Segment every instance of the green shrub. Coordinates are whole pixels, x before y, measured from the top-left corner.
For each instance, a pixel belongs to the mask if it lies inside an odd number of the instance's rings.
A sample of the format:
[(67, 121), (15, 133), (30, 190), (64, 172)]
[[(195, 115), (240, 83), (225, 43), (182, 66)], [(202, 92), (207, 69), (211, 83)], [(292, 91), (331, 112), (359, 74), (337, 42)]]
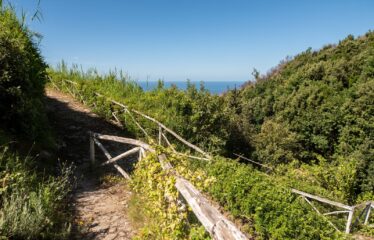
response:
[(43, 107), (43, 102), (44, 87), (46, 80), (46, 66), (34, 41), (31, 32), (18, 20), (14, 11), (6, 7), (1, 7), (0, 10), (0, 103), (0, 128), (5, 129), (9, 132), (18, 134), (31, 140), (40, 139), (42, 138), (46, 123), (46, 118)]
[(337, 232), (302, 199), (297, 195), (293, 194), (290, 189), (281, 178), (269, 176), (254, 169), (247, 165), (240, 164), (226, 159), (219, 159), (206, 165), (205, 169), (209, 176), (214, 177), (215, 181), (206, 190), (227, 210), (236, 217), (244, 219), (248, 222), (253, 222), (253, 227), (258, 238), (263, 239), (340, 239), (344, 237)]
[[(326, 185), (328, 189), (336, 188), (345, 192), (345, 201), (353, 202), (362, 194), (366, 195), (374, 190), (374, 184), (372, 176), (372, 152), (374, 141), (374, 32), (370, 31), (363, 36), (356, 38), (349, 36), (337, 45), (330, 45), (314, 52), (310, 49), (282, 63), (268, 74), (264, 76), (257, 75), (256, 82), (247, 84), (244, 88), (235, 93), (235, 102), (232, 93), (226, 95), (226, 105), (234, 104), (236, 111), (231, 111), (230, 125), (240, 130), (240, 134), (231, 129), (227, 146), (242, 146), (233, 150), (241, 152), (261, 162), (267, 162), (275, 166), (296, 161), (312, 165), (319, 164), (319, 159), (324, 159), (323, 165), (333, 172), (346, 165), (347, 174), (351, 171), (355, 172), (353, 179), (349, 179), (349, 187), (343, 180), (333, 183), (339, 186)], [(237, 138), (241, 140), (239, 144)]]

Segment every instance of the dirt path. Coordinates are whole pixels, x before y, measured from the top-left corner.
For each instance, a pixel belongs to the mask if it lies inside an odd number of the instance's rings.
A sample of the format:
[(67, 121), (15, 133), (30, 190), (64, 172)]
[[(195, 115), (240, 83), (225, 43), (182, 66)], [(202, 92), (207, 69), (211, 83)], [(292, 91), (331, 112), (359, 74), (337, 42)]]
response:
[[(73, 229), (75, 239), (130, 239), (134, 232), (126, 215), (126, 206), (131, 194), (126, 188), (123, 181), (104, 185), (100, 179), (103, 175), (116, 174), (109, 169), (99, 170), (90, 168), (89, 157), (89, 144), (88, 131), (92, 131), (106, 134), (124, 136), (124, 131), (98, 117), (85, 107), (69, 96), (61, 93), (54, 90), (48, 89), (46, 93), (46, 99), (48, 114), (57, 136), (59, 148), (59, 157), (64, 160), (75, 163), (76, 167), (77, 186), (74, 192), (74, 200), (73, 204), (75, 213), (75, 225)], [(127, 146), (112, 146), (111, 151), (118, 150), (125, 151)], [(99, 153), (97, 158), (100, 159)]]

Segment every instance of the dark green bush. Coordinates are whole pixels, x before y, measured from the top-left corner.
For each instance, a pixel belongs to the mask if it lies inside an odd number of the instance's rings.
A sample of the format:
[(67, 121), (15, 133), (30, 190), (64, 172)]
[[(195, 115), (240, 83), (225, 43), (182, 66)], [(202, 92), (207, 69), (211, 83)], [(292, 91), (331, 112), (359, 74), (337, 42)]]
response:
[(43, 132), (46, 121), (45, 114), (43, 108), (43, 99), (44, 87), (46, 80), (46, 66), (33, 39), (33, 36), (26, 26), (21, 24), (13, 10), (5, 7), (0, 8), (0, 107), (0, 127), (10, 132), (27, 137), (31, 140), (40, 138)]
[[(316, 51), (308, 50), (282, 63), (267, 75), (263, 76), (257, 75), (256, 83), (249, 83), (236, 94), (236, 111), (232, 111), (229, 126), (234, 126), (239, 129), (239, 133), (230, 129), (230, 138), (227, 145), (231, 151), (240, 151), (256, 160), (270, 164), (274, 166), (295, 161), (312, 165), (319, 164), (320, 159), (340, 169), (346, 169), (345, 177), (354, 174), (354, 179), (348, 185), (342, 180), (334, 183), (340, 185), (324, 185), (334, 192), (337, 188), (344, 192), (347, 202), (353, 202), (361, 193), (365, 195), (374, 192), (374, 184), (372, 176), (372, 163), (374, 136), (374, 32), (369, 32), (363, 36), (355, 39), (352, 35), (348, 37), (335, 46), (331, 45)], [(232, 94), (226, 94), (226, 105), (231, 104)], [(235, 148), (237, 141), (241, 138), (240, 148)], [(354, 169), (343, 168), (348, 165)]]

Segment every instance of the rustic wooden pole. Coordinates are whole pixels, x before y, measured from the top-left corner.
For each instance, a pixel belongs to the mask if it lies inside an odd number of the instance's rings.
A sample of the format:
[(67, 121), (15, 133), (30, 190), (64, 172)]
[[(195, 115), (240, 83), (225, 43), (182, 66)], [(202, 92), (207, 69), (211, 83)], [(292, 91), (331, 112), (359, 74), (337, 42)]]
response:
[(145, 158), (146, 156), (146, 154), (144, 148), (141, 147), (140, 151), (141, 155), (141, 158)]
[(174, 153), (172, 153), (178, 155), (193, 159), (203, 160), (206, 161), (210, 161), (211, 159), (201, 157), (193, 156), (181, 153), (174, 150)]
[(116, 115), (116, 112), (112, 112), (112, 114), (113, 118), (117, 121), (115, 121), (116, 125), (121, 126), (119, 127), (123, 127), (123, 125)]
[(131, 112), (126, 109), (125, 108), (125, 112), (129, 114), (130, 117), (140, 130), (144, 133), (147, 138), (149, 138), (149, 136), (147, 132), (145, 130), (135, 119), (131, 113)]
[(365, 215), (364, 225), (367, 225), (369, 221), (371, 211), (372, 205), (372, 204), (371, 202), (368, 206), (368, 208)]
[[(130, 116), (135, 123), (143, 132), (148, 138), (149, 136), (142, 127), (138, 124), (134, 118), (130, 113), (130, 111), (139, 115), (155, 123), (160, 126), (164, 130), (172, 135), (177, 139), (186, 145), (198, 152), (204, 155), (206, 158), (211, 159), (212, 157), (201, 149), (193, 144), (184, 139), (180, 136), (170, 129), (168, 128), (160, 122), (153, 118), (143, 113), (133, 109), (130, 109), (126, 106), (125, 105), (113, 100), (108, 98), (108, 100), (122, 107)], [(106, 97), (101, 94), (95, 92), (95, 95), (106, 98)]]
[(233, 154), (238, 157), (248, 161), (250, 162), (258, 165), (272, 171), (273, 170), (272, 168), (268, 166), (255, 161), (250, 159), (238, 154), (234, 153)]
[(325, 203), (338, 207), (345, 209), (349, 211), (351, 211), (355, 209), (355, 206), (349, 206), (338, 202), (332, 201), (328, 199), (317, 196), (304, 192), (300, 191), (296, 189), (291, 189), (292, 192), (308, 198), (311, 199), (316, 200), (320, 202)]
[(181, 177), (176, 177), (176, 182), (175, 186), (187, 202), (198, 219), (207, 231), (209, 232), (213, 239), (220, 240), (246, 240), (248, 239), (232, 222), (228, 220), (220, 213), (218, 209), (211, 205), (207, 199), (188, 181)]
[[(108, 159), (108, 160), (112, 158), (110, 154), (102, 144), (96, 139), (94, 139), (94, 141), (99, 148), (104, 152), (104, 154)], [(121, 175), (127, 179), (131, 179), (131, 178), (118, 164), (114, 163), (113, 166), (119, 171)]]
[(170, 142), (167, 138), (165, 134), (163, 133), (161, 133), (162, 137), (162, 139), (163, 137), (167, 145), (168, 146), (172, 147), (173, 151), (175, 151), (175, 150), (172, 146)]
[(142, 152), (140, 147), (139, 146), (138, 157), (138, 161), (141, 161), (142, 157)]
[(350, 209), (350, 212), (349, 212), (346, 226), (345, 233), (349, 234), (351, 230), (351, 226), (353, 218), (354, 212), (354, 207), (351, 211)]
[(141, 147), (136, 147), (119, 155), (110, 159), (107, 161), (101, 164), (101, 166), (107, 165), (109, 164), (117, 161), (123, 159), (123, 158), (128, 156), (137, 152), (139, 152), (140, 148)]
[(119, 142), (120, 143), (128, 144), (138, 146), (145, 149), (146, 150), (151, 152), (155, 152), (155, 150), (151, 148), (151, 146), (150, 145), (138, 140), (127, 138), (115, 136), (106, 135), (95, 133), (94, 134), (95, 138), (103, 140)]
[(158, 141), (159, 145), (161, 145), (162, 139), (162, 128), (159, 124), (158, 128), (159, 126), (159, 130)]
[(90, 160), (93, 166), (95, 163), (95, 149), (94, 136), (92, 132), (88, 133), (90, 134), (89, 139), (90, 137)]
[(341, 210), (343, 211), (335, 211), (322, 214), (325, 216), (332, 215), (342, 214), (345, 213), (349, 213), (349, 211), (345, 210)]

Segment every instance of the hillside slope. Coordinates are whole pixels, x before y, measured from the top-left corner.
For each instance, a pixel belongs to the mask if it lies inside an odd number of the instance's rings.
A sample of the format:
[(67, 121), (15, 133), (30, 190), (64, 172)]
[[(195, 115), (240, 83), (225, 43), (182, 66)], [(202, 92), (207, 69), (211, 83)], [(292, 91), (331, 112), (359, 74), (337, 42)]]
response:
[[(336, 231), (301, 198), (291, 192), (293, 188), (351, 205), (373, 198), (372, 162), (373, 126), (373, 32), (357, 39), (349, 37), (336, 46), (328, 46), (318, 51), (309, 50), (281, 64), (266, 76), (257, 76), (256, 83), (250, 83), (242, 89), (230, 91), (223, 96), (210, 95), (203, 87), (199, 90), (191, 86), (185, 91), (176, 88), (164, 89), (161, 81), (157, 89), (147, 92), (143, 91), (129, 77), (114, 73), (99, 75), (94, 69), (84, 73), (76, 66), (70, 69), (63, 63), (56, 69), (50, 69), (51, 85), (73, 95), (103, 118), (112, 119), (114, 114), (118, 119), (126, 123), (126, 129), (139, 139), (142, 135), (121, 109), (117, 108), (104, 99), (109, 98), (154, 117), (189, 140), (216, 155), (211, 163), (188, 161), (183, 168), (201, 172), (209, 179), (216, 179), (203, 189), (235, 217), (248, 224), (248, 232), (261, 239), (345, 239), (340, 233)], [(241, 153), (273, 167), (273, 171), (267, 172), (237, 160), (224, 158), (217, 154), (233, 157), (233, 153)], [(335, 218), (328, 218), (342, 229), (346, 220), (345, 214)], [(142, 122), (148, 133), (157, 134), (158, 127)], [(320, 204), (323, 213), (336, 210)], [(357, 226), (353, 231), (362, 230), (362, 226)], [(182, 164), (179, 158), (174, 164)]]
[[(285, 164), (316, 163), (326, 167), (338, 166), (345, 168), (345, 177), (338, 183), (348, 198), (353, 199), (359, 193), (363, 192), (372, 193), (374, 189), (374, 151), (373, 147), (374, 143), (374, 32), (369, 33), (356, 39), (350, 35), (336, 45), (328, 45), (317, 51), (308, 50), (294, 57), (285, 61), (264, 76), (256, 75), (256, 83), (249, 83), (239, 91), (233, 91), (226, 94), (226, 108), (231, 110), (231, 134), (228, 147), (231, 151), (243, 152), (260, 161), (274, 165)], [(326, 175), (325, 185), (333, 184)], [(325, 173), (332, 175), (337, 172)]]

